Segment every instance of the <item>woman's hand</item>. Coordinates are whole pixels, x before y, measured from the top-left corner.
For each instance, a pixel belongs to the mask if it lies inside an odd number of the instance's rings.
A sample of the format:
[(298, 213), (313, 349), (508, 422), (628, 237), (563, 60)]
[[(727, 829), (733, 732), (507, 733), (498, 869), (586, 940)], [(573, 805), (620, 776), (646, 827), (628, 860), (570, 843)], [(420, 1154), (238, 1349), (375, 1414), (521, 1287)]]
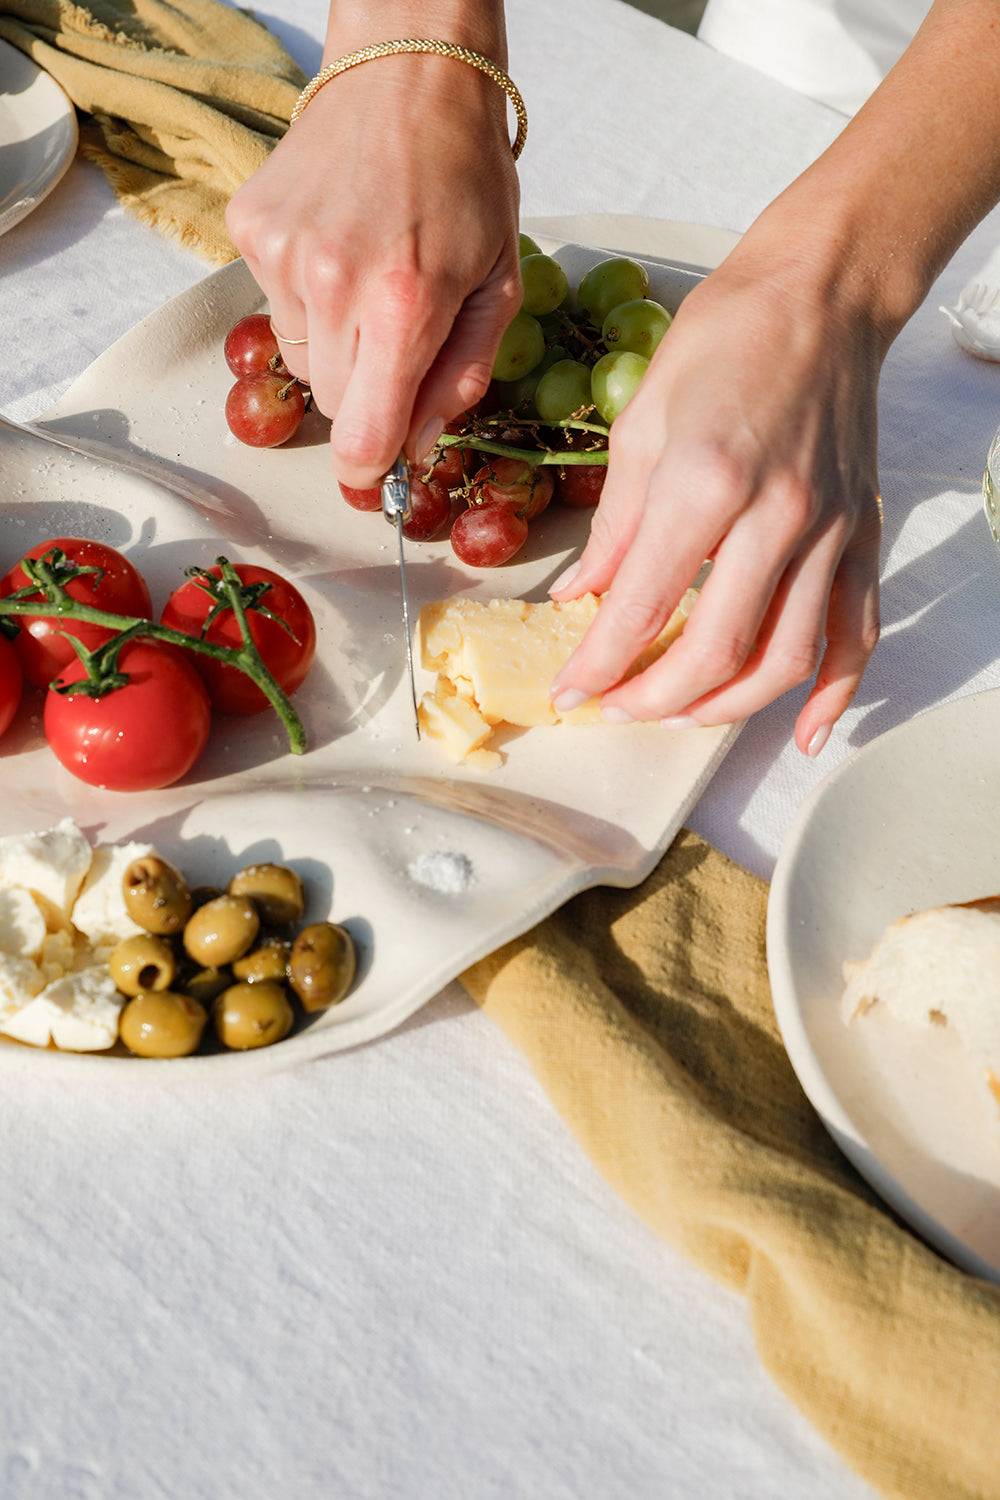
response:
[[(880, 522), (876, 460), (876, 387), (886, 344), (866, 319), (849, 320), (833, 294), (817, 294), (810, 273), (755, 255), (750, 236), (728, 261), (687, 297), (632, 400), (612, 428), (608, 477), (582, 560), (550, 590), (557, 600), (607, 591), (607, 596), (584, 641), (553, 684), (553, 700), (565, 707), (601, 692), (604, 719), (716, 724), (740, 720), (820, 670), (795, 730), (799, 749), (816, 755), (857, 688), (878, 637), (878, 562)], [(706, 558), (714, 563), (681, 637), (659, 661), (626, 682), (620, 680), (641, 650), (655, 638)]]
[(505, 96), (494, 82), (454, 58), (408, 54), (367, 61), (322, 87), (266, 163), (233, 198), (226, 218), (230, 234), (265, 294), (289, 371), (309, 381), (318, 408), (331, 417), (333, 470), (344, 483), (361, 489), (376, 484), (404, 447), (414, 461), (428, 452), (445, 424), (484, 394), (501, 334), (520, 304), (517, 240), (517, 180), (506, 125)]

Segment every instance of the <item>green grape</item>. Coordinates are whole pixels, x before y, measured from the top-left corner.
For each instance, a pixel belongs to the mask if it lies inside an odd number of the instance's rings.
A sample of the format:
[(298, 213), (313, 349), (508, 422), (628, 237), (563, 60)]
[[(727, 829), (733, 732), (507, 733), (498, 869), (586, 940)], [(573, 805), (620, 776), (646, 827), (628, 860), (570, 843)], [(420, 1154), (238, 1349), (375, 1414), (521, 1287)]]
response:
[(602, 328), (602, 340), (612, 352), (631, 351), (649, 359), (672, 322), (671, 314), (659, 303), (646, 297), (625, 302), (612, 309), (605, 319)]
[(547, 349), (541, 361), (526, 375), (517, 380), (509, 382), (494, 381), (494, 386), (499, 402), (499, 409), (505, 411), (515, 411), (524, 405), (533, 405), (538, 384), (543, 374), (555, 363), (568, 357), (568, 350), (562, 346), (557, 344)]
[(538, 414), (544, 421), (557, 422), (567, 419), (593, 405), (590, 367), (576, 360), (563, 358), (546, 370), (539, 379), (534, 398)]
[(621, 413), (635, 392), (650, 362), (642, 356), (629, 351), (608, 353), (600, 358), (591, 370), (591, 384), (594, 402), (603, 420), (611, 425)]
[(569, 288), (568, 279), (564, 270), (554, 258), (541, 253), (533, 253), (521, 258), (520, 267), (523, 290), (522, 309), (536, 317), (552, 313), (566, 297)]
[(624, 302), (645, 297), (649, 289), (649, 277), (644, 267), (629, 258), (617, 257), (602, 261), (588, 271), (580, 283), (577, 293), (578, 306), (599, 329), (612, 308)]
[(519, 257), (523, 259), (526, 255), (541, 253), (538, 244), (527, 234), (521, 232), (519, 235)]
[(502, 336), (492, 371), (493, 377), (501, 381), (516, 380), (533, 370), (543, 358), (545, 351), (545, 341), (543, 331), (535, 318), (522, 310), (517, 313)]

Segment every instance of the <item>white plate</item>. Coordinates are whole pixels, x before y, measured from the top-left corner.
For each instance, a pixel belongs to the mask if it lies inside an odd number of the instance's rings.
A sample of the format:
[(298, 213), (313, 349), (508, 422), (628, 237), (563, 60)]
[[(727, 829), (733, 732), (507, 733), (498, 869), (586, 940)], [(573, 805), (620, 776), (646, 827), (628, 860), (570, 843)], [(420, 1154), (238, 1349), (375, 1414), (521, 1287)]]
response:
[(840, 1020), (841, 963), (866, 958), (886, 925), (907, 913), (1000, 892), (1000, 778), (997, 774), (997, 746), (1000, 742), (1000, 690), (963, 697), (881, 735), (834, 770), (802, 805), (778, 860), (769, 898), (767, 952), (774, 1003), (785, 1045), (804, 1089), (838, 1143), (869, 1183), (929, 1242), (967, 1270), (1000, 1281), (1000, 1120), (965, 1054), (947, 1030), (908, 1027), (881, 1012), (878, 1006), (848, 1027)]
[(58, 84), (19, 50), (0, 40), (0, 235), (22, 220), (56, 186), (75, 155), (78, 136), (76, 115), (72, 104)]
[[(25, 711), (2, 744), (5, 829), (42, 828), (68, 812), (99, 840), (150, 838), (199, 884), (251, 857), (285, 858), (317, 881), (313, 915), (348, 922), (362, 948), (362, 977), (348, 1000), (275, 1049), (168, 1063), (171, 1070), (271, 1068), (370, 1039), (400, 1023), (471, 962), (531, 926), (577, 891), (598, 883), (634, 885), (651, 870), (736, 736), (734, 727), (667, 732), (654, 725), (562, 727), (505, 736), (503, 769), (484, 776), (450, 766), (431, 742), (416, 742), (405, 674), (394, 536), (380, 516), (355, 512), (343, 502), (331, 477), (323, 420), (309, 417), (292, 445), (269, 451), (246, 449), (228, 437), (222, 410), (231, 378), (222, 355), (223, 336), (238, 317), (262, 305), (259, 291), (241, 263), (235, 262), (158, 311), (103, 355), (46, 416), (42, 426), (59, 440), (159, 474), (183, 495), (32, 437), (0, 430), (0, 556), (14, 558), (30, 543), (57, 534), (96, 536), (129, 551), (161, 603), (188, 564), (213, 561), (217, 554), (276, 566), (295, 580), (315, 609), (319, 635), (318, 660), (297, 699), (312, 746), (304, 759), (286, 754), (273, 717), (219, 723), (207, 754), (184, 783), (149, 797), (98, 792), (61, 772)], [(535, 525), (522, 561), (499, 570), (466, 570), (445, 541), (406, 548), (411, 606), (458, 593), (545, 598), (547, 586), (583, 543), (589, 522), (584, 512), (552, 507)], [(464, 892), (448, 894), (421, 886), (407, 872), (428, 850), (467, 855), (476, 877)], [(0, 1045), (2, 1062), (80, 1070), (140, 1071), (148, 1062), (45, 1052)], [(700, 273), (649, 265), (655, 289), (674, 306)], [(666, 260), (679, 239), (687, 256), (698, 253), (698, 228), (645, 225)], [(564, 244), (557, 251), (575, 280), (602, 252)], [(719, 231), (706, 231), (704, 265), (720, 254)]]

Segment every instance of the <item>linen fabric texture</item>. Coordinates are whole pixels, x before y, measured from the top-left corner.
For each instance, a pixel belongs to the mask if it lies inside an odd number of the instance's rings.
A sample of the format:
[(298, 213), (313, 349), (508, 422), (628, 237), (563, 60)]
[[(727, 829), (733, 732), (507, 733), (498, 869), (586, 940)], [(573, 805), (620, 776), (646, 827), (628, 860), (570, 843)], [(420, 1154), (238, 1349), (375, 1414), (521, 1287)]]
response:
[(635, 890), (596, 888), (575, 898), (539, 926), (465, 972), (461, 983), (523, 1052), (562, 1118), (605, 1179), (658, 1235), (747, 1301), (761, 1360), (779, 1385), (846, 1461), (880, 1493), (897, 1500), (981, 1500), (1000, 1495), (997, 1416), (1000, 1406), (1000, 1288), (954, 1268), (896, 1220), (841, 1154), (803, 1093), (782, 1044), (769, 993), (765, 949), (766, 885), (689, 831), (683, 831), (650, 877)]
[(238, 257), (224, 224), (225, 207), (234, 192), (258, 169), (285, 131), (306, 76), (278, 41), (248, 13), (208, 0), (94, 0), (78, 5), (66, 0), (0, 0), (0, 37), (27, 54), (60, 84), (80, 113), (80, 152), (101, 166), (123, 206), (145, 222), (219, 265)]

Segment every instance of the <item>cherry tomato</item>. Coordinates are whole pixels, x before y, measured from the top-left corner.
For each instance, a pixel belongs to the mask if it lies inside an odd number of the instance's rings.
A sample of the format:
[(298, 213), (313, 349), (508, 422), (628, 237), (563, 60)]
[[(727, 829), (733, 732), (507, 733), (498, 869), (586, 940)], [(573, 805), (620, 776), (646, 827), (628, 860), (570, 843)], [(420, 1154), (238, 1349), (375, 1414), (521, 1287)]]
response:
[[(316, 627), (309, 606), (296, 588), (277, 573), (253, 565), (236, 565), (236, 572), (244, 584), (266, 583), (270, 585), (258, 602), (277, 618), (273, 619), (253, 608), (248, 610), (251, 635), (266, 666), (286, 693), (292, 694), (303, 682), (315, 655)], [(238, 669), (191, 652), (192, 663), (204, 678), (214, 709), (221, 714), (248, 715), (270, 708), (266, 698), (251, 680)], [(173, 591), (161, 615), (161, 623), (191, 636), (200, 637), (206, 620), (214, 605), (213, 599), (196, 577)], [(219, 645), (238, 646), (243, 642), (235, 615), (229, 608), (218, 615), (205, 634), (205, 639)], [(215, 566), (207, 572), (219, 578), (222, 570)]]
[[(155, 641), (139, 639), (126, 643), (118, 657), (119, 668), (130, 676), (128, 684), (96, 699), (83, 695), (66, 696), (50, 689), (44, 703), (44, 730), (48, 743), (63, 766), (85, 783), (118, 791), (146, 791), (170, 785), (186, 774), (203, 751), (209, 736), (211, 709), (205, 686), (183, 650)], [(73, 682), (86, 675), (82, 662), (76, 661), (68, 666), (58, 681)]]
[(20, 702), (23, 683), (21, 666), (14, 645), (7, 637), (0, 633), (0, 735), (6, 732), (14, 718)]
[[(38, 544), (23, 555), (35, 560), (54, 548), (60, 548), (71, 562), (102, 569), (102, 574), (84, 574), (66, 583), (66, 592), (73, 599), (114, 614), (151, 618), (151, 601), (148, 585), (129, 560), (115, 549), (99, 542), (76, 538), (63, 537)], [(38, 687), (46, 687), (66, 665), (78, 659), (68, 637), (73, 635), (90, 650), (111, 638), (111, 629), (77, 621), (61, 621), (55, 616), (19, 616), (20, 631), (14, 643), (26, 681)], [(7, 596), (26, 586), (30, 581), (18, 562), (0, 580), (0, 596)]]

